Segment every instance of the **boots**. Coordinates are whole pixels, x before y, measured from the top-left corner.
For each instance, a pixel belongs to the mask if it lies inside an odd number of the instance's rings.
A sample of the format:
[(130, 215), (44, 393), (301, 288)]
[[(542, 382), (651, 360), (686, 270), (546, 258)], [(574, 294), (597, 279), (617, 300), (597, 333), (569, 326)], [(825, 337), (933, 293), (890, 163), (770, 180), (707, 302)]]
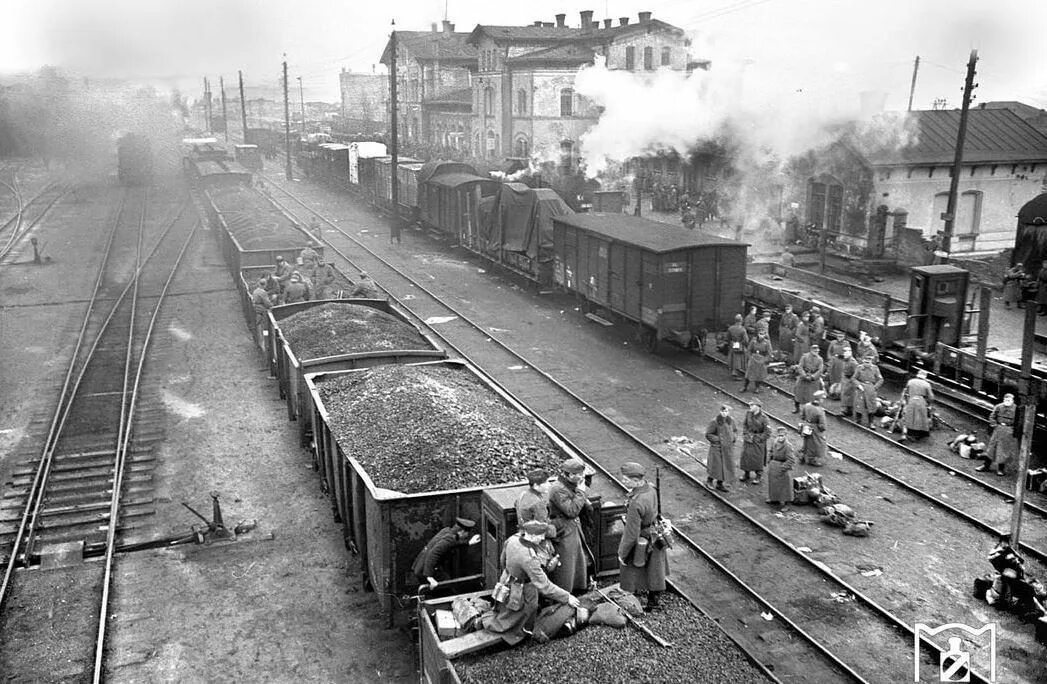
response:
[(800, 406), (798, 402), (794, 402), (794, 408), (792, 411), (793, 414), (798, 414), (799, 412)]
[(760, 484), (762, 479), (762, 472), (760, 471), (756, 471), (752, 480), (753, 485), (754, 484)]
[(649, 591), (645, 608), (644, 607), (645, 612), (650, 612), (660, 607), (660, 596), (662, 592), (658, 591)]
[(749, 389), (749, 381), (747, 378), (744, 382), (744, 383), (743, 387), (741, 391), (746, 393)]
[(747, 482), (749, 477), (749, 471), (744, 471), (740, 478), (739, 479), (740, 482)]

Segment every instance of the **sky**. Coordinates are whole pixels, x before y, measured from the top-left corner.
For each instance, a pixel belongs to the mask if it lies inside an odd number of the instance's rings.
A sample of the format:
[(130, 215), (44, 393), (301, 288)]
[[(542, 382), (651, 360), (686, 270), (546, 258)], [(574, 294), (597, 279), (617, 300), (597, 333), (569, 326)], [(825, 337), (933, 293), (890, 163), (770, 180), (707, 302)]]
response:
[(0, 25), (0, 73), (22, 72), (50, 65), (79, 76), (129, 79), (163, 88), (180, 87), (187, 96), (198, 96), (203, 77), (235, 83), (238, 68), (249, 85), (276, 85), (285, 53), (292, 81), (301, 76), (307, 100), (338, 101), (338, 71), (370, 72), (380, 56), (394, 19), (400, 30), (425, 30), (446, 16), (462, 32), (481, 24), (525, 25), (566, 12), (568, 25), (579, 26), (581, 10), (593, 10), (595, 19), (629, 16), (634, 23), (640, 10), (684, 29), (693, 37), (692, 54), (739, 75), (755, 92), (768, 83), (768, 109), (784, 93), (813, 100), (856, 99), (861, 91), (882, 91), (888, 109), (906, 109), (915, 56), (921, 58), (913, 107), (927, 109), (940, 97), (952, 108), (960, 105), (965, 67), (972, 49), (979, 53), (976, 101), (1017, 100), (1047, 109), (1047, 69), (1042, 46), (1043, 28), (1047, 23), (1047, 3), (1040, 0), (738, 0), (533, 0), (523, 3), (482, 0), (339, 0), (5, 0), (5, 20)]

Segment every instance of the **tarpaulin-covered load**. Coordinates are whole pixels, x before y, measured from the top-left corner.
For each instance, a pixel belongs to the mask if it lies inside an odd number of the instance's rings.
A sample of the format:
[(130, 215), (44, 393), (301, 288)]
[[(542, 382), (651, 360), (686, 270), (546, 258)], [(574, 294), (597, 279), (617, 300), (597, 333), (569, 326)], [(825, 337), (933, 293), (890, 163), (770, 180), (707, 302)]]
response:
[(553, 217), (575, 213), (554, 190), (547, 188), (532, 188), (517, 181), (502, 184), (490, 207), (484, 207), (484, 222), (485, 252), (507, 266), (541, 282), (551, 279), (551, 265), (553, 258)]

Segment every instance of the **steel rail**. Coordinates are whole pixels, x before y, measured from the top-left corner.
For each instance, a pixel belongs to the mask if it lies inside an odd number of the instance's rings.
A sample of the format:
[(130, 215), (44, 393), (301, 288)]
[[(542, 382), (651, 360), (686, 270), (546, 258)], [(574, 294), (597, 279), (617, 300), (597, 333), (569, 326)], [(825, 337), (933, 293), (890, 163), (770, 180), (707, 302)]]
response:
[[(13, 249), (19, 240), (43, 219), (50, 210), (65, 195), (65, 188), (56, 184), (51, 184), (35, 197), (23, 206), (18, 215), (18, 223), (4, 247), (0, 249), (0, 259), (6, 257)], [(56, 188), (60, 191), (55, 195), (39, 213), (33, 217), (28, 226), (24, 225), (24, 219), (25, 209), (33, 205), (43, 194)]]
[[(116, 551), (116, 522), (119, 518), (120, 500), (133, 424), (146, 357), (160, 311), (179, 267), (200, 223), (196, 222), (186, 239), (165, 282), (158, 295), (143, 339), (133, 379), (130, 384), (130, 397), (126, 423), (122, 430), (122, 445), (118, 448), (111, 499), (104, 562), (105, 566), (102, 587), (102, 594), (95, 651), (93, 683), (99, 684), (103, 673), (102, 663), (107, 633), (108, 606), (114, 560)], [(139, 261), (141, 257), (141, 243), (139, 243)], [(134, 318), (132, 313), (132, 330)]]
[(0, 181), (3, 186), (10, 190), (15, 199), (17, 207), (15, 214), (12, 218), (7, 220), (0, 228), (0, 235), (13, 224), (12, 237), (8, 239), (8, 242), (3, 249), (9, 247), (14, 238), (13, 236), (17, 234), (22, 222), (22, 215), (25, 204), (24, 199), (21, 192), (17, 186), (17, 178), (14, 178), (14, 184), (10, 184), (5, 181)]
[[(610, 426), (621, 433), (652, 458), (662, 463), (701, 490), (708, 493), (739, 516), (765, 533), (794, 555), (842, 587), (883, 618), (892, 626), (920, 642), (922, 647), (938, 655), (942, 655), (944, 650), (925, 636), (917, 634), (912, 628), (874, 600), (854, 587), (823, 564), (817, 562), (801, 553), (789, 542), (725, 498), (706, 486), (693, 476), (649, 446), (640, 438), (579, 396), (533, 363), (526, 357), (494, 337), (482, 326), (474, 322), (454, 307), (445, 303), (416, 280), (405, 274), (332, 221), (312, 209), (288, 190), (274, 182), (271, 183), (384, 265), (436, 300), (470, 326), (484, 334), (510, 354), (521, 361)], [(332, 249), (352, 265), (357, 264), (328, 242)], [(975, 681), (989, 682), (986, 678), (972, 670), (971, 675)], [(437, 333), (451, 348), (458, 349), (443, 336)], [(409, 307), (401, 302), (401, 306)]]

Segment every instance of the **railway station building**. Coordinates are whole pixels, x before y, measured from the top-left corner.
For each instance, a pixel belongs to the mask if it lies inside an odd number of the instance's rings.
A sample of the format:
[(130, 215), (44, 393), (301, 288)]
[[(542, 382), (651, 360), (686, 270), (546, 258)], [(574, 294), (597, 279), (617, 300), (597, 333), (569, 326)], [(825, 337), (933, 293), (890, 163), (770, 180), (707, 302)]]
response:
[[(793, 165), (791, 193), (801, 206), (802, 219), (809, 230), (826, 233), (839, 247), (872, 257), (911, 254), (915, 248), (930, 253), (944, 226), (942, 216), (947, 206), (960, 114), (959, 110), (912, 111), (904, 125), (908, 132), (902, 144), (871, 146), (851, 133), (840, 137), (839, 141)], [(970, 109), (950, 252), (956, 255), (976, 256), (992, 254), (1013, 247), (1018, 209), (1047, 188), (1047, 136), (1009, 109)]]

